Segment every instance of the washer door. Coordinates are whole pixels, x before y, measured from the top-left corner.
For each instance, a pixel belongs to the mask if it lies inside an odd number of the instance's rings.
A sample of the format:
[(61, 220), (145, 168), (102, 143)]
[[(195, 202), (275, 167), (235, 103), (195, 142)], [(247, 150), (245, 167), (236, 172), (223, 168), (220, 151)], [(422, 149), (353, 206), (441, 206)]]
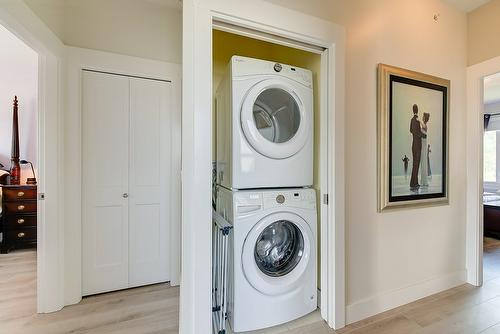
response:
[(269, 79), (258, 83), (249, 90), (242, 104), (241, 117), (242, 128), (247, 140), (254, 149), (261, 154), (274, 159), (282, 159), (290, 157), (300, 151), (307, 141), (309, 133), (309, 125), (312, 120), (310, 116), (311, 111), (306, 111), (303, 102), (290, 84), (286, 84), (285, 80)]
[(243, 245), (242, 264), (244, 274), (249, 283), (258, 291), (267, 295), (280, 295), (294, 290), (300, 285), (309, 263), (314, 258), (312, 253), (315, 249), (315, 240), (311, 230), (305, 221), (297, 215), (287, 212), (281, 212), (267, 216), (257, 223), (247, 236)]

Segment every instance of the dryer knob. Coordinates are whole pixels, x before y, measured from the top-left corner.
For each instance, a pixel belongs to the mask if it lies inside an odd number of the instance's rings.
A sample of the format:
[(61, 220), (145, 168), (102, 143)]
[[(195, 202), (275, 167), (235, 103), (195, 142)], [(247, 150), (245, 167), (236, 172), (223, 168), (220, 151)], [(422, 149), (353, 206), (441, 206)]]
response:
[(284, 195), (280, 194), (276, 197), (276, 202), (280, 204), (283, 204), (285, 201), (285, 199)]

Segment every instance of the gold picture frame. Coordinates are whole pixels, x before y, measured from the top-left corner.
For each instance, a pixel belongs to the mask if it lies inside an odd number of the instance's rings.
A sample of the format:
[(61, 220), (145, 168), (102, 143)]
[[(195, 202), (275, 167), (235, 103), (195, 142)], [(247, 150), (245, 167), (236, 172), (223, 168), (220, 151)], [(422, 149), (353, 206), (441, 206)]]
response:
[(450, 81), (445, 79), (380, 63), (378, 69), (377, 133), (378, 161), (378, 212), (391, 209), (443, 205), (449, 204), (449, 127)]

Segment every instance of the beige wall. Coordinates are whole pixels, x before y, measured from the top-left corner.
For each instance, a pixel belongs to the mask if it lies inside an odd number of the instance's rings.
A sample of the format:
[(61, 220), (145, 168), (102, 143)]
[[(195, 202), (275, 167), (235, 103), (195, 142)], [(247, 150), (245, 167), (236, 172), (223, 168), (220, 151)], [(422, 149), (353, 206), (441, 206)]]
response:
[(473, 65), (495, 57), (500, 56), (500, 42), (499, 38), (500, 34), (500, 0), (492, 0), (492, 1), (476, 9), (468, 14), (468, 66)]
[(180, 9), (167, 5), (162, 4), (158, 1), (117, 0), (23, 0), (66, 45), (105, 51), (121, 54), (176, 63), (181, 63), (182, 35), (182, 18)]
[[(465, 268), (465, 126), (465, 107), (466, 32), (467, 26), (465, 14), (437, 0), (384, 0), (376, 1), (368, 0), (346, 1), (313, 0), (305, 2), (300, 0), (271, 0), (272, 2), (327, 19), (346, 26), (347, 35), (346, 100), (346, 205), (347, 293), (348, 310), (359, 310), (364, 305), (381, 308), (384, 302), (397, 302), (397, 295), (415, 289), (421, 293), (426, 282), (436, 288), (438, 280), (450, 283), (450, 277), (461, 277)], [(446, 78), (451, 80), (450, 183), (450, 205), (421, 209), (411, 209), (377, 214), (377, 199), (376, 66), (381, 62)], [(438, 24), (433, 19), (434, 13), (441, 13)]]

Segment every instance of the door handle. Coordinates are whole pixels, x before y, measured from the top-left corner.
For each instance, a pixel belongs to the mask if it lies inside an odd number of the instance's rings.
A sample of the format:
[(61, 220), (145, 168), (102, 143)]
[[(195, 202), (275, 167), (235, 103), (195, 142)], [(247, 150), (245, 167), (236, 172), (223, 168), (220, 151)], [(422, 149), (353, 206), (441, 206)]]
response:
[(124, 198), (128, 198), (129, 194), (128, 196), (128, 193), (123, 193), (122, 196)]

